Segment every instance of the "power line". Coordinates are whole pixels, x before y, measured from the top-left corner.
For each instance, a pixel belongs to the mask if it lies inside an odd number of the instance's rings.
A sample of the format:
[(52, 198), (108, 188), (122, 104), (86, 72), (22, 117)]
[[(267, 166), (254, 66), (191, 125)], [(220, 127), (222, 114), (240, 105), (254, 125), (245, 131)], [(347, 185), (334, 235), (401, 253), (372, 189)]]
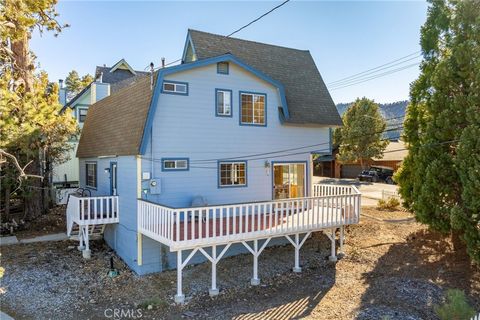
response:
[(417, 63), (411, 64), (403, 67), (391, 70), (387, 72), (386, 72), (360, 80), (359, 81), (343, 85), (337, 86), (333, 86), (333, 88), (329, 88), (330, 91), (336, 90), (348, 87), (355, 85), (373, 80), (382, 77), (401, 71), (418, 65), (421, 63), (419, 62)]
[(290, 1), (291, 0), (287, 0), (283, 2), (257, 18), (253, 20), (247, 24), (236, 30), (226, 36), (228, 38), (244, 29), (261, 19), (277, 9), (281, 7)]
[(355, 81), (360, 80), (369, 76), (373, 76), (377, 74), (381, 71), (390, 69), (393, 67), (401, 65), (405, 63), (419, 58), (421, 56), (415, 56), (415, 57), (396, 63), (390, 65), (386, 67), (380, 68), (376, 70), (367, 72), (365, 72), (362, 74), (356, 76), (352, 76), (347, 78), (344, 80), (340, 81), (336, 81), (328, 84), (330, 86), (337, 86), (345, 84), (351, 82)]
[[(326, 145), (331, 142), (324, 142), (324, 143), (302, 146), (288, 149), (284, 149), (262, 153), (252, 154), (226, 158), (218, 158), (208, 159), (192, 160), (191, 163), (198, 162), (196, 163), (215, 162), (225, 160), (243, 159), (252, 157), (269, 155), (274, 154), (303, 149), (316, 147)], [(363, 135), (360, 135), (354, 138), (359, 138), (372, 135), (373, 134), (379, 134), (394, 131), (400, 130), (404, 127), (401, 124), (400, 126), (383, 130), (376, 132)], [(402, 118), (406, 116), (398, 116), (396, 117), (384, 119), (386, 121)], [(151, 160), (162, 160), (160, 159), (155, 159), (145, 158)], [(316, 151), (320, 150), (313, 150), (308, 152)]]
[[(293, 148), (261, 153), (246, 155), (224, 158), (207, 159), (193, 160), (189, 163), (196, 164), (194, 163), (200, 164), (217, 163), (218, 161), (243, 160), (260, 160), (265, 158), (265, 156), (274, 155), (277, 157), (283, 157), (314, 152), (325, 151), (330, 151), (330, 148), (326, 149), (305, 150), (300, 152), (281, 154), (281, 153), (322, 146), (331, 144), (328, 142), (304, 146)], [(368, 134), (362, 135), (357, 136), (356, 138), (362, 138), (360, 137), (370, 136), (373, 134), (379, 134), (391, 131), (397, 131), (403, 127), (402, 125), (398, 127), (384, 130)], [(155, 158), (141, 157), (144, 159), (155, 162), (161, 162), (162, 159)], [(390, 140), (388, 139), (381, 139), (384, 140)]]
[[(228, 38), (246, 28), (274, 11), (279, 8), (286, 4), (286, 3), (290, 1), (291, 0), (287, 0), (276, 6), (267, 12), (258, 17), (247, 24), (236, 30), (226, 36), (224, 36)], [(178, 62), (182, 61), (182, 58), (176, 60), (159, 67), (154, 68), (154, 70), (156, 70), (169, 66)], [(145, 71), (148, 67), (148, 65), (145, 69)]]
[[(397, 59), (381, 65), (358, 73), (350, 76), (333, 81), (327, 84), (327, 85), (331, 85), (338, 82), (342, 82), (345, 80), (358, 76), (371, 71), (376, 70), (380, 68), (384, 67), (396, 62), (412, 56), (412, 55), (416, 55), (420, 53), (422, 51), (419, 51), (415, 52)], [(418, 56), (415, 57), (411, 59), (414, 59), (418, 57)]]

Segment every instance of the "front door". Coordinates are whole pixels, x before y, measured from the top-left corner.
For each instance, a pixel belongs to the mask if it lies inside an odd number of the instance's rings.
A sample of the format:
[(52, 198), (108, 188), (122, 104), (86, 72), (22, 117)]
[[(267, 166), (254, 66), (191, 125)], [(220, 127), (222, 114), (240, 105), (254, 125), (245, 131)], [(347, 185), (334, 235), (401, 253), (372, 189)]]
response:
[(115, 195), (114, 196), (118, 195), (117, 188), (117, 163), (115, 162), (111, 162), (110, 165), (110, 187), (111, 195)]
[(283, 163), (281, 164), (274, 164), (274, 178), (273, 176), (274, 199), (281, 199), (292, 198), (305, 197), (306, 181), (306, 165), (303, 163)]

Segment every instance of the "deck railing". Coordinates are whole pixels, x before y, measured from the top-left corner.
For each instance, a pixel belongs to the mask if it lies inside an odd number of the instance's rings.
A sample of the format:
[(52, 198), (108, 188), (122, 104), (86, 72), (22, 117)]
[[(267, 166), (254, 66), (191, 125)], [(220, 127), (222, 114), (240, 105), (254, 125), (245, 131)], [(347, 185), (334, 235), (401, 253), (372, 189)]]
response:
[(286, 199), (262, 202), (183, 208), (171, 208), (142, 200), (138, 200), (138, 230), (143, 234), (167, 245), (174, 249), (192, 248), (201, 245), (217, 244), (306, 232), (345, 225), (358, 223), (360, 208), (360, 192), (353, 186), (314, 185), (313, 197)]
[(80, 225), (89, 225), (113, 223), (119, 223), (119, 206), (118, 202), (119, 200), (118, 196), (81, 197), (70, 195), (67, 207), (67, 229), (70, 229), (74, 222)]

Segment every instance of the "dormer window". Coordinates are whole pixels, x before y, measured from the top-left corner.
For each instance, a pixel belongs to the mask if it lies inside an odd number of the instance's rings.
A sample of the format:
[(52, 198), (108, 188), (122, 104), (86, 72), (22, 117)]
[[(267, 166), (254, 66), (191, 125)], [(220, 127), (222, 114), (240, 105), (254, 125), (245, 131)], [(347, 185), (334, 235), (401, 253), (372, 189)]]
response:
[(218, 63), (217, 64), (217, 73), (220, 74), (229, 74), (229, 63), (227, 62), (220, 62)]
[(164, 81), (162, 87), (162, 92), (165, 93), (173, 94), (188, 95), (188, 83), (183, 82), (169, 81)]

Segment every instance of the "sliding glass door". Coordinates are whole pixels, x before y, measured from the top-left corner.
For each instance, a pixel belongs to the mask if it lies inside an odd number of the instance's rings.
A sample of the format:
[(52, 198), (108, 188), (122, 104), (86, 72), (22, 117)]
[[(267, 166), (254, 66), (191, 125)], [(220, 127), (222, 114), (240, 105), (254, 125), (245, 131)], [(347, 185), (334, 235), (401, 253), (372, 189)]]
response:
[(280, 164), (274, 164), (274, 175), (273, 179), (274, 199), (281, 199), (303, 197), (305, 196), (306, 182), (306, 172), (305, 163), (282, 163)]

